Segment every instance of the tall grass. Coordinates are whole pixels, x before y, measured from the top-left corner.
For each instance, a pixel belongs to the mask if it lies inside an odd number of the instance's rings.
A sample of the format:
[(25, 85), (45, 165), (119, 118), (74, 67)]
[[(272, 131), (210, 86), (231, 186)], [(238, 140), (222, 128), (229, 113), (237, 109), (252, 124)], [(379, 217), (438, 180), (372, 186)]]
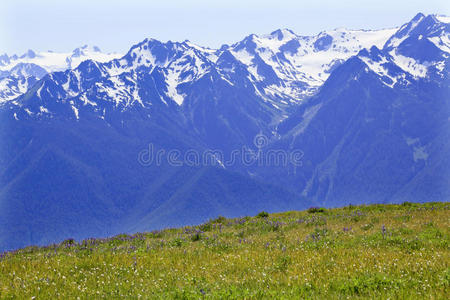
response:
[(30, 247), (13, 252), (0, 254), (0, 298), (39, 299), (156, 298), (194, 299), (203, 298), (276, 298), (283, 299), (316, 298), (328, 299), (337, 298), (419, 298), (446, 299), (450, 293), (449, 203), (406, 204), (402, 205), (384, 205), (356, 206), (316, 211), (289, 212), (234, 219), (217, 218), (199, 226), (171, 229), (131, 235), (121, 235), (106, 239), (89, 239), (79, 242), (69, 239), (60, 244), (43, 247)]

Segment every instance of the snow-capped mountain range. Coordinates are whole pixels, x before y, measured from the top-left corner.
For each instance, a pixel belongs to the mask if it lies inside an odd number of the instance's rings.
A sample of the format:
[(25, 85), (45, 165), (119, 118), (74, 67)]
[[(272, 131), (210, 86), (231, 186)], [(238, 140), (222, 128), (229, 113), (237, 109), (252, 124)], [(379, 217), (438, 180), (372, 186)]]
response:
[[(287, 29), (278, 30), (266, 35), (250, 35), (239, 42), (212, 50), (189, 42), (163, 42), (148, 38), (136, 44), (124, 55), (105, 55), (93, 48), (81, 49), (65, 55), (28, 53), (20, 57), (0, 57), (0, 146), (0, 249), (11, 248), (33, 243), (49, 243), (69, 236), (79, 238), (197, 223), (220, 215), (235, 216), (270, 211), (304, 208), (313, 205), (331, 206), (374, 202), (439, 201), (450, 199), (449, 173), (450, 167), (450, 21), (447, 17), (418, 14), (409, 22), (398, 28), (371, 31), (338, 29), (307, 37), (298, 35)], [(138, 158), (150, 145), (155, 151), (177, 150), (181, 156), (213, 149), (224, 153), (223, 159), (214, 158), (218, 166), (192, 165), (175, 166), (169, 163), (142, 165)], [(250, 165), (236, 157), (233, 164), (223, 164), (236, 149), (245, 149), (253, 153), (272, 150), (276, 153), (302, 152), (302, 164), (298, 166), (279, 164)], [(257, 135), (266, 136), (263, 150), (254, 144)]]
[(19, 64), (34, 64), (39, 66), (46, 70), (47, 73), (58, 71), (62, 71), (76, 68), (82, 61), (90, 59), (100, 62), (106, 62), (122, 56), (121, 54), (113, 53), (105, 53), (101, 51), (99, 47), (95, 46), (84, 45), (84, 46), (75, 49), (71, 52), (57, 52), (49, 51), (37, 53), (30, 49), (27, 52), (20, 56), (16, 55), (9, 56), (6, 54), (0, 55), (0, 70), (6, 72), (11, 70)]
[[(287, 29), (277, 30), (269, 34), (260, 36), (253, 34), (230, 46), (226, 44), (219, 49), (211, 49), (197, 45), (187, 41), (181, 43), (171, 42), (164, 43), (153, 39), (147, 39), (131, 48), (126, 55), (102, 53), (98, 47), (83, 46), (70, 53), (62, 53), (46, 52), (36, 53), (31, 50), (21, 56), (0, 56), (0, 103), (13, 99), (26, 92), (30, 85), (47, 73), (72, 69), (76, 77), (76, 69), (82, 61), (89, 60), (101, 63), (102, 77), (109, 77), (112, 84), (103, 86), (103, 90), (117, 100), (127, 103), (143, 102), (137, 98), (139, 88), (131, 81), (126, 83), (121, 78), (126, 72), (130, 75), (138, 69), (147, 68), (151, 71), (156, 67), (163, 69), (165, 83), (167, 87), (166, 96), (179, 105), (183, 102), (183, 95), (178, 88), (184, 84), (200, 78), (214, 67), (226, 81), (234, 69), (234, 65), (230, 68), (228, 59), (237, 60), (249, 73), (248, 78), (260, 96), (277, 107), (299, 102), (315, 93), (337, 66), (363, 49), (369, 49), (374, 46), (381, 50), (389, 39), (388, 46), (394, 48), (414, 29), (402, 27), (398, 33), (398, 28), (379, 30), (356, 30), (338, 29), (319, 33), (315, 36), (300, 36)], [(425, 76), (427, 67), (419, 62), (416, 62), (401, 54), (391, 53), (396, 64), (414, 76)], [(444, 51), (449, 51), (449, 36), (436, 34), (429, 40)], [(448, 24), (448, 18), (436, 15), (432, 17), (442, 24)], [(66, 90), (70, 98), (81, 91)], [(372, 69), (377, 68), (377, 64), (368, 63)]]
[(86, 45), (75, 49), (71, 52), (67, 53), (61, 53), (49, 51), (36, 53), (32, 49), (20, 56), (16, 55), (9, 56), (6, 54), (0, 55), (0, 103), (17, 97), (24, 93), (38, 80), (48, 73), (76, 68), (82, 61), (89, 60), (94, 60), (100, 62), (107, 62), (122, 55), (115, 53), (103, 53), (98, 47)]
[[(315, 93), (328, 77), (332, 70), (351, 56), (357, 54), (361, 49), (370, 47), (373, 45), (381, 47), (396, 30), (395, 28), (383, 30), (354, 30), (338, 29), (321, 33), (315, 36), (299, 36), (288, 30), (278, 30), (268, 35), (259, 36), (251, 35), (242, 41), (232, 46), (229, 50), (238, 60), (246, 65), (259, 89), (264, 96), (273, 99), (285, 99), (285, 101), (295, 103)], [(269, 65), (275, 74), (263, 71), (269, 68), (265, 67)]]
[[(235, 70), (220, 65), (221, 61), (231, 57), (241, 63), (249, 73), (249, 79), (264, 99), (273, 100), (275, 105), (295, 103), (313, 94), (327, 78), (332, 69), (360, 50), (375, 45), (381, 47), (397, 29), (377, 30), (354, 30), (338, 29), (313, 36), (299, 36), (287, 29), (274, 31), (270, 34), (258, 36), (253, 34), (241, 41), (230, 46), (226, 45), (217, 50), (199, 46), (187, 41), (180, 43), (163, 43), (152, 39), (144, 41), (136, 45), (122, 58), (117, 54), (103, 54), (97, 46), (76, 48), (72, 53), (58, 53), (50, 52), (36, 53), (31, 50), (19, 57), (15, 55), (9, 57), (5, 55), (0, 57), (0, 71), (2, 75), (0, 102), (13, 99), (26, 91), (30, 84), (43, 76), (44, 70), (48, 73), (77, 68), (82, 61), (89, 60), (104, 63), (117, 59), (109, 64), (103, 64), (105, 74), (116, 84), (112, 86), (105, 86), (104, 89), (115, 95), (119, 93), (126, 103), (132, 103), (132, 89), (136, 95), (138, 88), (124, 83), (119, 75), (134, 71), (138, 68), (146, 67), (151, 69), (156, 67), (164, 69), (168, 97), (180, 105), (184, 98), (177, 90), (179, 85), (198, 79), (210, 69), (215, 67), (225, 79)], [(134, 60), (130, 66), (129, 62), (130, 57)], [(73, 96), (73, 91), (66, 91)], [(185, 76), (189, 72), (192, 76)]]

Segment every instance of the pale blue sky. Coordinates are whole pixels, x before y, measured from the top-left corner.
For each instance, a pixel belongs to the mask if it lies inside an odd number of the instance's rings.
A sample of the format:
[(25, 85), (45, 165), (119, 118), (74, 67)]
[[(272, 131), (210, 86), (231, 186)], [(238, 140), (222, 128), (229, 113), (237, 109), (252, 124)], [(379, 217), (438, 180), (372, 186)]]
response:
[(151, 37), (162, 40), (182, 41), (186, 39), (205, 46), (217, 47), (224, 43), (232, 43), (251, 33), (268, 33), (279, 28), (288, 28), (299, 34), (315, 34), (321, 31), (338, 27), (374, 29), (398, 26), (408, 21), (418, 12), (450, 15), (450, 6), (446, 0), (410, 0), (406, 1), (388, 0), (367, 1), (359, 0), (315, 0), (311, 1), (279, 0), (274, 1), (232, 0), (225, 1), (205, 0), (149, 0), (122, 0), (0, 0), (0, 53), (19, 54), (30, 48), (39, 51), (51, 50), (58, 51), (69, 51), (83, 44), (98, 45), (103, 51), (127, 51), (131, 46), (147, 37)]

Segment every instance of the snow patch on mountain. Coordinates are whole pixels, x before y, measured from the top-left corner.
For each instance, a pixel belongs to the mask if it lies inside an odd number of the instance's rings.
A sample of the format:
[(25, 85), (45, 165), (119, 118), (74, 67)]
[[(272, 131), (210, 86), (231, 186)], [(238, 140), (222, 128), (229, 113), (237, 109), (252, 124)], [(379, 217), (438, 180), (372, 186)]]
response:
[(430, 65), (431, 64), (421, 64), (412, 58), (400, 55), (392, 55), (394, 63), (406, 72), (407, 72), (412, 75), (416, 78), (421, 78), (426, 77), (427, 73), (427, 70)]
[(390, 79), (387, 83), (385, 79), (383, 82), (384, 84), (392, 88), (393, 88), (398, 79), (394, 78), (396, 77), (390, 76), (389, 72), (385, 66), (384, 65), (388, 64), (388, 63), (387, 59), (383, 57), (382, 59), (378, 61), (372, 60), (370, 58), (366, 57), (360, 57), (361, 60), (374, 72), (379, 75), (383, 78), (388, 78)]
[(173, 69), (167, 73), (166, 80), (168, 92), (167, 91), (167, 96), (174, 100), (178, 105), (182, 105), (184, 98), (184, 96), (178, 93), (177, 88), (179, 81), (178, 83), (179, 72), (177, 72), (178, 69), (173, 70)]
[(446, 23), (450, 23), (450, 18), (449, 16), (439, 15), (435, 15), (435, 17), (439, 22)]
[(432, 42), (434, 45), (440, 49), (445, 52), (450, 53), (450, 33), (444, 33), (444, 34), (440, 36), (436, 36), (428, 38), (428, 40)]

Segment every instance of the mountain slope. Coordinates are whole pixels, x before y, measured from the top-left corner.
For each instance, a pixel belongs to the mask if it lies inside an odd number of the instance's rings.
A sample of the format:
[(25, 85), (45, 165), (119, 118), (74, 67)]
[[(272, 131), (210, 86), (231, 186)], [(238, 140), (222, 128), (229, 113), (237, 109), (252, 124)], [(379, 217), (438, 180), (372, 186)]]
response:
[[(6, 109), (0, 116), (0, 137), (3, 142), (0, 146), (0, 211), (1, 227), (0, 249), (9, 249), (31, 244), (43, 244), (63, 239), (66, 235), (81, 238), (88, 236), (103, 236), (141, 228), (159, 228), (187, 223), (194, 224), (204, 219), (222, 214), (234, 216), (247, 212), (252, 213), (264, 209), (277, 209), (293, 207), (305, 208), (311, 205), (309, 201), (275, 186), (226, 170), (208, 170), (209, 166), (201, 167), (178, 166), (168, 158), (167, 152), (171, 149), (179, 150), (181, 156), (188, 151), (202, 152), (206, 148), (195, 133), (190, 133), (173, 120), (184, 117), (181, 112), (169, 114), (155, 112), (149, 119), (144, 108), (123, 112), (114, 111), (104, 120), (99, 118), (94, 111), (80, 111), (80, 118), (76, 119), (68, 107), (68, 111), (61, 110), (50, 118), (45, 117), (15, 120)], [(159, 164), (153, 156), (154, 161), (148, 164), (149, 158), (140, 154), (149, 149), (149, 145), (153, 147), (155, 156), (158, 150), (166, 151)]]
[[(449, 25), (441, 22), (434, 16), (424, 16), (420, 14), (402, 28), (386, 43), (383, 49), (373, 47), (369, 50), (363, 50), (335, 70), (317, 95), (279, 126), (282, 137), (278, 144), (304, 150), (304, 168), (295, 176), (288, 176), (290, 184), (308, 196), (327, 205), (336, 205), (344, 202), (359, 203), (413, 200), (417, 201), (444, 200), (450, 198), (450, 188), (446, 182), (449, 177), (450, 162), (446, 155), (450, 150), (448, 139), (450, 129), (448, 121), (450, 116), (449, 52), (431, 42), (438, 39), (445, 40), (449, 33)], [(423, 51), (423, 46), (432, 48)], [(411, 29), (405, 34), (405, 29)]]

